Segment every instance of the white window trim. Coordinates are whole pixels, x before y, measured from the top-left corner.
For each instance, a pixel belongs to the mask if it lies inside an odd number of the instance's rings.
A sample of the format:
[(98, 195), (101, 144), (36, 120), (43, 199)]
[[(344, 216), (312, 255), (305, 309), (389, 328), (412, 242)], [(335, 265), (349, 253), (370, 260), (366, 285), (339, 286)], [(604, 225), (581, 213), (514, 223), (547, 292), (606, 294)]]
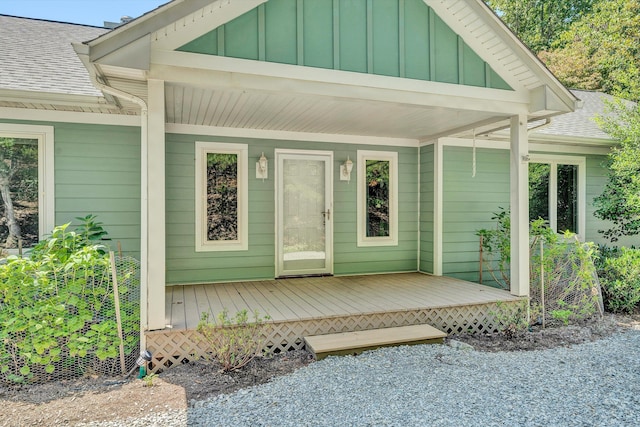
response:
[[(197, 142), (195, 144), (196, 154), (195, 193), (196, 197), (195, 218), (195, 252), (221, 251), (235, 251), (248, 250), (248, 144), (240, 144), (209, 142)], [(206, 237), (206, 225), (207, 193), (206, 183), (207, 153), (230, 154), (236, 154), (238, 161), (238, 194), (237, 198), (238, 204), (238, 239), (231, 241), (208, 241)]]
[(34, 139), (38, 139), (38, 207), (39, 229), (39, 237), (41, 240), (51, 233), (55, 225), (55, 203), (54, 160), (54, 127), (50, 126), (27, 125), (0, 123), (0, 136), (12, 138)]
[(530, 163), (541, 163), (550, 165), (549, 190), (549, 225), (557, 233), (557, 169), (558, 165), (578, 165), (578, 231), (577, 235), (580, 240), (584, 241), (586, 228), (586, 158), (578, 156), (566, 156), (538, 154), (530, 154)]
[[(357, 247), (385, 246), (398, 246), (398, 152), (379, 151), (357, 150)], [(365, 191), (366, 181), (366, 160), (378, 160), (389, 161), (390, 188), (389, 201), (389, 213), (390, 217), (389, 228), (389, 236), (381, 237), (367, 237), (366, 232), (366, 202), (367, 192)]]

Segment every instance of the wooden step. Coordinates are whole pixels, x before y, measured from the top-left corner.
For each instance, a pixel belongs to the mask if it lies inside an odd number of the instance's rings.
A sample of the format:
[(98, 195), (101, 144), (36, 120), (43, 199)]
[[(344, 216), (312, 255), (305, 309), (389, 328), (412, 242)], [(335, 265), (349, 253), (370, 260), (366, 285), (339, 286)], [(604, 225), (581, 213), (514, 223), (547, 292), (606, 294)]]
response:
[(431, 344), (442, 343), (447, 334), (427, 324), (398, 327), (384, 328), (379, 329), (303, 337), (307, 348), (318, 361), (329, 355), (339, 355), (358, 354), (364, 351), (387, 346), (419, 344)]

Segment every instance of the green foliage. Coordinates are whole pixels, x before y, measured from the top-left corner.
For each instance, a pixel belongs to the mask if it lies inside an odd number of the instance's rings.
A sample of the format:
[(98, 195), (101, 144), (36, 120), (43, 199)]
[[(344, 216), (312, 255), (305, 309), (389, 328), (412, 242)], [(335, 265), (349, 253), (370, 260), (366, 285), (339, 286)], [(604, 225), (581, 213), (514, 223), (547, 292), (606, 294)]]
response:
[(89, 214), (84, 217), (75, 217), (76, 220), (80, 221), (81, 225), (75, 230), (84, 240), (87, 245), (97, 243), (106, 240), (107, 232), (103, 227), (103, 223), (96, 221), (97, 216)]
[(608, 181), (601, 195), (594, 199), (594, 204), (597, 208), (594, 214), (598, 218), (609, 221), (613, 225), (607, 230), (599, 230), (606, 238), (613, 242), (617, 241), (620, 237), (640, 234), (640, 106), (629, 106), (619, 102), (611, 105), (613, 114), (599, 118), (599, 123), (604, 130), (619, 141), (619, 145), (611, 150), (608, 160)]
[[(99, 360), (116, 357), (118, 353), (119, 341), (115, 319), (115, 309), (111, 284), (109, 258), (102, 250), (101, 245), (90, 245), (86, 234), (67, 231), (69, 224), (54, 228), (51, 237), (37, 244), (29, 258), (8, 257), (6, 264), (0, 266), (0, 377), (13, 382), (24, 382), (37, 378), (56, 378), (64, 374), (72, 376), (81, 375), (78, 363), (61, 364), (63, 360), (71, 361), (93, 356)], [(137, 345), (138, 338), (135, 333), (139, 327), (139, 310), (137, 302), (124, 299), (121, 303), (121, 309), (126, 353), (131, 353)], [(131, 272), (117, 279), (124, 284), (131, 284), (134, 279)], [(124, 295), (128, 292), (127, 285), (119, 287), (119, 292)]]
[(197, 328), (204, 342), (208, 345), (210, 353), (222, 366), (223, 371), (227, 372), (240, 369), (256, 357), (262, 353), (263, 342), (262, 338), (265, 326), (264, 322), (270, 319), (270, 316), (260, 317), (258, 311), (254, 311), (251, 319), (247, 310), (238, 311), (233, 317), (229, 317), (228, 310), (224, 309), (212, 323), (209, 319), (209, 313), (203, 313)]
[(605, 305), (607, 309), (613, 312), (622, 312), (631, 313), (640, 306), (640, 249), (623, 248), (615, 249), (610, 249), (605, 247), (601, 249), (601, 257), (599, 273), (603, 292)]
[(367, 237), (380, 237), (389, 236), (390, 228), (389, 230), (390, 213), (389, 209), (390, 195), (390, 162), (387, 160), (366, 160), (367, 205)]
[(158, 375), (154, 373), (148, 373), (141, 379), (144, 383), (144, 387), (153, 387), (155, 386), (154, 382), (158, 377)]
[[(562, 236), (552, 230), (544, 219), (539, 218), (530, 222), (530, 308), (533, 320), (537, 320), (538, 316), (549, 312), (554, 319), (554, 310), (557, 316), (563, 316), (562, 310), (571, 310), (571, 319), (582, 319), (595, 314), (599, 305), (599, 296), (597, 278), (593, 261), (596, 249), (594, 244), (579, 242), (573, 233), (566, 232)], [(510, 246), (510, 228), (509, 211), (501, 208), (493, 217), (497, 224), (495, 229), (477, 231), (477, 235), (482, 236), (483, 257), (488, 257), (489, 271), (496, 282), (504, 288), (509, 290)], [(541, 278), (544, 274), (544, 299), (541, 287)], [(541, 312), (543, 305), (545, 310)]]
[(520, 332), (525, 331), (528, 327), (528, 312), (527, 301), (523, 299), (520, 303), (508, 305), (501, 301), (496, 302), (497, 310), (490, 312), (499, 326), (501, 332), (509, 338), (513, 338)]
[(640, 100), (640, 56), (638, 52), (640, 25), (640, 0), (600, 0), (593, 3), (592, 11), (581, 15), (580, 19), (574, 21), (564, 33), (560, 35), (547, 52), (541, 52), (540, 57), (561, 81), (566, 85), (573, 88), (602, 91), (609, 94), (636, 101)]
[(501, 18), (519, 37), (529, 47), (535, 52), (547, 49), (555, 42), (562, 33), (570, 27), (571, 23), (579, 19), (590, 11), (596, 0), (484, 0), (487, 4), (495, 10)]
[[(481, 243), (483, 250), (483, 256), (489, 256), (489, 271), (493, 278), (496, 284), (505, 289), (509, 289), (510, 285), (509, 270), (511, 252), (510, 251), (511, 238), (510, 233), (510, 212), (499, 206), (499, 212), (493, 214), (492, 220), (496, 221), (496, 227), (493, 229), (479, 229), (476, 233), (481, 239)], [(492, 266), (493, 262), (496, 265)]]

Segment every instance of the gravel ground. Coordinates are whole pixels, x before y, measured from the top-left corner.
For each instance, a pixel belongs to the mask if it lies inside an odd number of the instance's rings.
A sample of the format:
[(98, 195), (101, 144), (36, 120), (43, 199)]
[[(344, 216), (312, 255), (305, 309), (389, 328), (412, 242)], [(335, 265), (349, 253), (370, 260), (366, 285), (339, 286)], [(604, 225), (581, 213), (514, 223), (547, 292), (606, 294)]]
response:
[(635, 330), (616, 334), (604, 339), (567, 348), (562, 347), (540, 351), (487, 353), (446, 346), (429, 345), (389, 348), (368, 352), (356, 357), (331, 357), (265, 384), (203, 401), (192, 402), (187, 412), (175, 411), (121, 423), (88, 424), (92, 426), (272, 426), (603, 426), (640, 426), (640, 331)]

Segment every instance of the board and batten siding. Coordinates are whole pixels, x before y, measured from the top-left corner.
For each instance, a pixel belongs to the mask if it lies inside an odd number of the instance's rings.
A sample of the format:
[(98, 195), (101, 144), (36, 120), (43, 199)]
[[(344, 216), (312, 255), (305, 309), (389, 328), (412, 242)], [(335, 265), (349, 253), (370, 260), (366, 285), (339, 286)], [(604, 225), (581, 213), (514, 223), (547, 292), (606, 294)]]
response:
[(260, 6), (180, 47), (178, 51), (355, 72), (509, 90), (509, 85), (421, 0), (270, 0)]
[[(333, 211), (334, 233), (334, 275), (384, 272), (415, 271), (417, 260), (417, 148), (388, 148), (399, 152), (399, 246), (372, 247), (360, 248), (356, 246), (356, 191), (357, 187), (355, 167), (351, 182), (339, 181), (339, 166), (349, 157), (355, 161), (357, 149), (376, 150), (388, 150), (378, 146), (319, 143), (238, 138), (168, 134), (166, 139), (167, 255), (167, 284), (199, 283), (265, 279), (273, 278), (275, 274), (275, 160), (274, 149), (299, 149), (333, 151), (334, 207)], [(246, 143), (249, 147), (249, 246), (247, 251), (219, 252), (195, 252), (195, 141)], [(263, 151), (269, 162), (269, 175), (266, 180), (256, 179), (254, 165)]]
[(71, 230), (79, 223), (75, 218), (93, 214), (97, 216), (97, 221), (102, 222), (110, 240), (106, 243), (115, 251), (119, 241), (124, 254), (139, 257), (140, 243), (140, 129), (137, 127), (47, 122), (15, 121), (2, 121), (7, 123), (54, 126), (55, 214), (55, 224), (59, 225), (72, 222)]
[(420, 148), (420, 259), (419, 270), (428, 273), (433, 273), (434, 235), (434, 211), (435, 203), (434, 180), (434, 145), (428, 145)]

